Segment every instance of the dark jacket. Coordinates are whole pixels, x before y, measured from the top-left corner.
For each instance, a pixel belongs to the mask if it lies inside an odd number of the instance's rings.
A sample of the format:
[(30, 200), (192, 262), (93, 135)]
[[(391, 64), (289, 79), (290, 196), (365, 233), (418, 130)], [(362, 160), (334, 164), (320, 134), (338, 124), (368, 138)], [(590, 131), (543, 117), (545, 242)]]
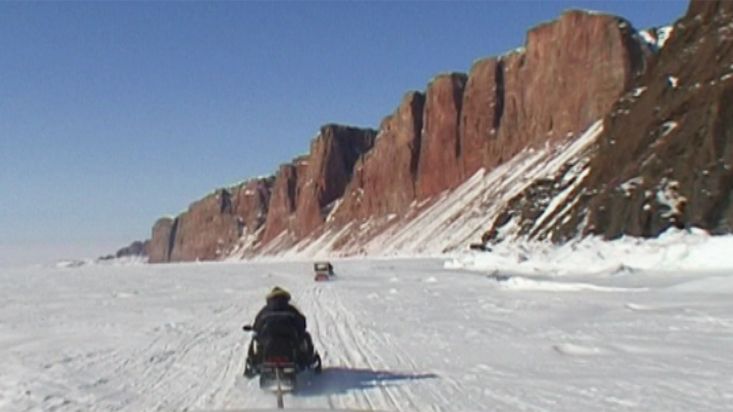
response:
[(299, 337), (304, 337), (306, 330), (306, 317), (296, 308), (288, 303), (288, 299), (276, 298), (268, 299), (266, 306), (262, 308), (256, 316), (253, 328), (258, 334), (262, 334), (267, 325), (275, 319), (280, 322), (284, 319), (296, 332)]

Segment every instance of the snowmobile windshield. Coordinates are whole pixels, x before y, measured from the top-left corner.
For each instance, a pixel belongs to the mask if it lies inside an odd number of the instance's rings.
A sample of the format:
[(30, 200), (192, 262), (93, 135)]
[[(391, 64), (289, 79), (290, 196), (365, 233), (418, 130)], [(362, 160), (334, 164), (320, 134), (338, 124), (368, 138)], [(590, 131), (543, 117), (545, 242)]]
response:
[(327, 271), (330, 269), (328, 263), (317, 263), (314, 265), (314, 269), (317, 271)]

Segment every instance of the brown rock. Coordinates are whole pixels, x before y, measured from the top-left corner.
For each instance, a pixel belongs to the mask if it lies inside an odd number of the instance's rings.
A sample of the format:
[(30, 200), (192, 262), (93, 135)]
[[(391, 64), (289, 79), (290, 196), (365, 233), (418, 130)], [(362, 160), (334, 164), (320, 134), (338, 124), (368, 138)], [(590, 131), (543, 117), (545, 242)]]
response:
[(291, 230), (291, 221), (296, 209), (297, 199), (297, 183), (298, 169), (295, 164), (283, 164), (280, 167), (275, 179), (266, 219), (266, 226), (262, 241), (265, 245), (283, 232)]
[[(625, 234), (640, 236), (655, 236), (672, 226), (682, 227), (697, 226), (718, 233), (730, 233), (733, 229), (733, 205), (730, 201), (733, 190), (733, 68), (733, 1), (692, 1), (686, 16), (675, 25), (672, 35), (661, 52), (655, 65), (636, 85), (638, 97), (632, 94), (621, 100), (604, 122), (604, 132), (598, 154), (592, 161), (586, 191), (599, 193), (575, 209), (574, 223), (580, 214), (588, 213), (588, 227), (566, 225), (558, 230), (561, 239), (583, 230), (612, 238)], [(627, 184), (633, 179), (639, 183), (632, 185)]]
[[(574, 11), (566, 13), (557, 21), (542, 25), (529, 32), (525, 50), (477, 62), (468, 76), (456, 73), (437, 76), (429, 85), (425, 95), (415, 92), (406, 95), (397, 110), (382, 122), (379, 138), (375, 143), (376, 131), (336, 125), (325, 125), (311, 145), (310, 153), (292, 164), (282, 166), (273, 182), (248, 184), (237, 190), (220, 191), (192, 205), (187, 212), (155, 231), (151, 248), (158, 261), (175, 260), (214, 259), (230, 251), (244, 233), (261, 233), (262, 242), (252, 250), (277, 251), (267, 246), (285, 232), (286, 241), (278, 243), (278, 248), (286, 248), (327, 228), (337, 228), (358, 219), (369, 219), (390, 214), (418, 214), (410, 205), (415, 200), (430, 200), (443, 191), (454, 188), (481, 167), (494, 168), (528, 147), (556, 141), (583, 130), (606, 113), (646, 64), (641, 47), (633, 38), (633, 30), (627, 22), (615, 17)], [(171, 240), (166, 249), (163, 239), (167, 229)], [(715, 13), (706, 5), (699, 5), (707, 13)], [(346, 241), (337, 240), (335, 245), (351, 245)], [(537, 212), (528, 207), (528, 216)]]
[(148, 256), (149, 246), (150, 248), (150, 243), (149, 239), (144, 241), (135, 241), (126, 247), (120, 249), (116, 252), (114, 256), (115, 258), (132, 257), (143, 257)]
[(477, 61), (471, 68), (463, 97), (460, 126), (460, 143), (462, 158), (462, 175), (464, 179), (472, 175), (486, 164), (486, 159), (488, 144), (497, 138), (504, 102), (503, 63), (494, 57)]
[(323, 224), (335, 201), (341, 197), (352, 176), (354, 166), (359, 157), (373, 146), (376, 131), (372, 130), (331, 124), (322, 127), (319, 135), (311, 144), (310, 154), (306, 164), (307, 168), (302, 175), (298, 170), (297, 189), (297, 200), (295, 214), (295, 236), (300, 240)]
[(258, 230), (265, 224), (268, 212), (268, 206), (270, 202), (271, 191), (275, 178), (273, 177), (267, 177), (269, 178), (253, 179), (237, 187), (232, 190), (232, 206), (233, 214), (241, 218), (244, 225), (244, 229), (250, 233), (254, 233)]
[[(626, 235), (653, 237), (671, 227), (700, 227), (715, 233), (733, 233), (733, 117), (733, 23), (733, 2), (694, 1), (683, 19), (676, 23), (672, 35), (647, 72), (635, 82), (631, 90), (619, 99), (604, 120), (604, 128), (589, 164), (589, 173), (581, 186), (556, 209), (571, 206), (568, 213), (553, 226), (541, 227), (522, 233), (536, 238), (549, 237), (555, 241), (563, 241), (578, 235), (595, 234), (610, 238)], [(513, 200), (514, 210), (510, 208), (504, 212), (523, 217), (518, 223), (520, 227), (535, 227), (528, 224), (537, 213), (532, 208), (542, 204), (541, 199), (550, 199), (556, 195), (564, 178), (560, 176), (548, 185), (534, 184), (519, 198)]]
[(210, 260), (222, 256), (226, 249), (238, 239), (242, 233), (243, 227), (243, 221), (233, 214), (232, 199), (231, 193), (227, 190), (222, 189), (190, 205), (187, 211), (177, 217), (178, 222), (173, 244), (170, 261)]
[(721, 16), (730, 15), (733, 11), (733, 2), (726, 0), (691, 0), (686, 16), (689, 19), (698, 16), (703, 24), (708, 24), (716, 19), (716, 17)]
[(423, 94), (416, 92), (409, 92), (404, 97), (400, 105), (392, 115), (386, 117), (383, 121), (373, 149), (357, 162), (354, 176), (344, 196), (343, 204), (339, 207), (336, 219), (339, 223), (346, 223), (356, 218), (363, 218), (383, 216), (390, 213), (403, 213), (415, 198), (415, 185), (420, 147), (420, 135), (422, 127), (422, 117), (425, 99)]
[(261, 235), (260, 230), (265, 222), (273, 178), (262, 178), (248, 181), (228, 189), (221, 189), (190, 205), (187, 211), (181, 214), (173, 220), (169, 218), (160, 219), (153, 228), (149, 259), (151, 263), (175, 261), (212, 260), (228, 254), (244, 234)]
[(170, 261), (170, 253), (172, 249), (172, 241), (175, 231), (175, 222), (174, 218), (164, 217), (157, 220), (152, 229), (152, 233), (150, 243), (148, 250), (149, 258), (149, 263), (162, 263)]
[(604, 116), (623, 92), (627, 90), (632, 80), (642, 72), (645, 63), (641, 45), (633, 37), (634, 32), (629, 23), (617, 17), (577, 11), (571, 11), (563, 14), (559, 20), (538, 26), (529, 32), (525, 51), (512, 53), (502, 58), (503, 67), (504, 101), (501, 112), (499, 138), (491, 141), (486, 165), (492, 167), (510, 159), (526, 147), (547, 142), (553, 142), (584, 130), (596, 120)]
[(560, 137), (583, 130), (606, 113), (622, 93), (627, 89), (635, 75), (641, 72), (641, 47), (630, 39), (633, 33), (629, 23), (615, 16), (598, 15), (577, 11), (566, 12), (556, 23), (542, 25), (529, 32), (527, 43), (526, 77), (524, 81), (525, 107), (530, 108), (529, 116), (533, 121), (525, 130), (529, 136), (543, 137), (547, 134)]
[(437, 76), (430, 84), (427, 89), (423, 120), (423, 130), (421, 140), (418, 166), (417, 195), (418, 199), (425, 199), (457, 185), (461, 179), (461, 166), (460, 161), (461, 151), (459, 135), (459, 118), (462, 104), (463, 94), (467, 79), (465, 74), (452, 73)]

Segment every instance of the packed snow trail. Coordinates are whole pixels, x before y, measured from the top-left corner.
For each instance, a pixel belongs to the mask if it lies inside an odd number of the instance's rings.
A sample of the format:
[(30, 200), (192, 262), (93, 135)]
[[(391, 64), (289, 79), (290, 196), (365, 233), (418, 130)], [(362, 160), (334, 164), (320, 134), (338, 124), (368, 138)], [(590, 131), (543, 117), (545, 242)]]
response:
[(77, 268), (39, 268), (0, 270), (0, 411), (116, 411), (274, 409), (275, 397), (258, 389), (258, 382), (241, 377), (248, 336), (240, 327), (252, 320), (272, 285), (281, 285), (292, 292), (295, 304), (307, 315), (311, 333), (324, 361), (323, 375), (302, 374), (298, 393), (285, 395), (286, 408), (354, 409), (396, 411), (548, 411), (567, 410), (724, 411), (733, 409), (733, 301), (733, 274), (723, 271), (658, 273), (649, 271), (565, 276), (550, 275), (497, 277), (455, 269), (443, 269), (443, 260), (347, 260), (334, 262), (337, 278), (331, 282), (313, 283), (311, 262), (269, 263), (222, 263), (121, 266), (94, 265)]

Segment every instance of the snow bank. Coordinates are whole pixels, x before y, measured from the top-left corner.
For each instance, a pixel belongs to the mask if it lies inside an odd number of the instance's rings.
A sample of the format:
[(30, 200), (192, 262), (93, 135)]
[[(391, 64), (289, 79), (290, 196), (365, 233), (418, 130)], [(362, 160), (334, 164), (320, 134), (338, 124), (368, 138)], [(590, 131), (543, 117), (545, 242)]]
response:
[(647, 288), (629, 288), (600, 286), (588, 283), (577, 282), (571, 283), (561, 283), (553, 281), (547, 281), (531, 279), (519, 276), (515, 276), (502, 280), (499, 284), (501, 288), (510, 290), (529, 291), (566, 292), (592, 291), (597, 292), (640, 292), (648, 290)]
[(636, 270), (655, 270), (664, 271), (687, 270), (720, 270), (733, 268), (733, 256), (729, 252), (733, 247), (733, 235), (723, 236), (712, 236), (700, 229), (683, 230), (671, 229), (655, 239), (646, 239), (626, 237), (611, 241), (605, 241), (598, 237), (590, 237), (558, 246), (547, 242), (517, 242), (497, 245), (491, 252), (466, 252), (456, 256), (445, 263), (445, 267), (451, 269), (461, 269), (510, 272), (521, 274), (549, 273), (555, 275), (600, 273), (598, 274), (615, 274), (632, 272)]

